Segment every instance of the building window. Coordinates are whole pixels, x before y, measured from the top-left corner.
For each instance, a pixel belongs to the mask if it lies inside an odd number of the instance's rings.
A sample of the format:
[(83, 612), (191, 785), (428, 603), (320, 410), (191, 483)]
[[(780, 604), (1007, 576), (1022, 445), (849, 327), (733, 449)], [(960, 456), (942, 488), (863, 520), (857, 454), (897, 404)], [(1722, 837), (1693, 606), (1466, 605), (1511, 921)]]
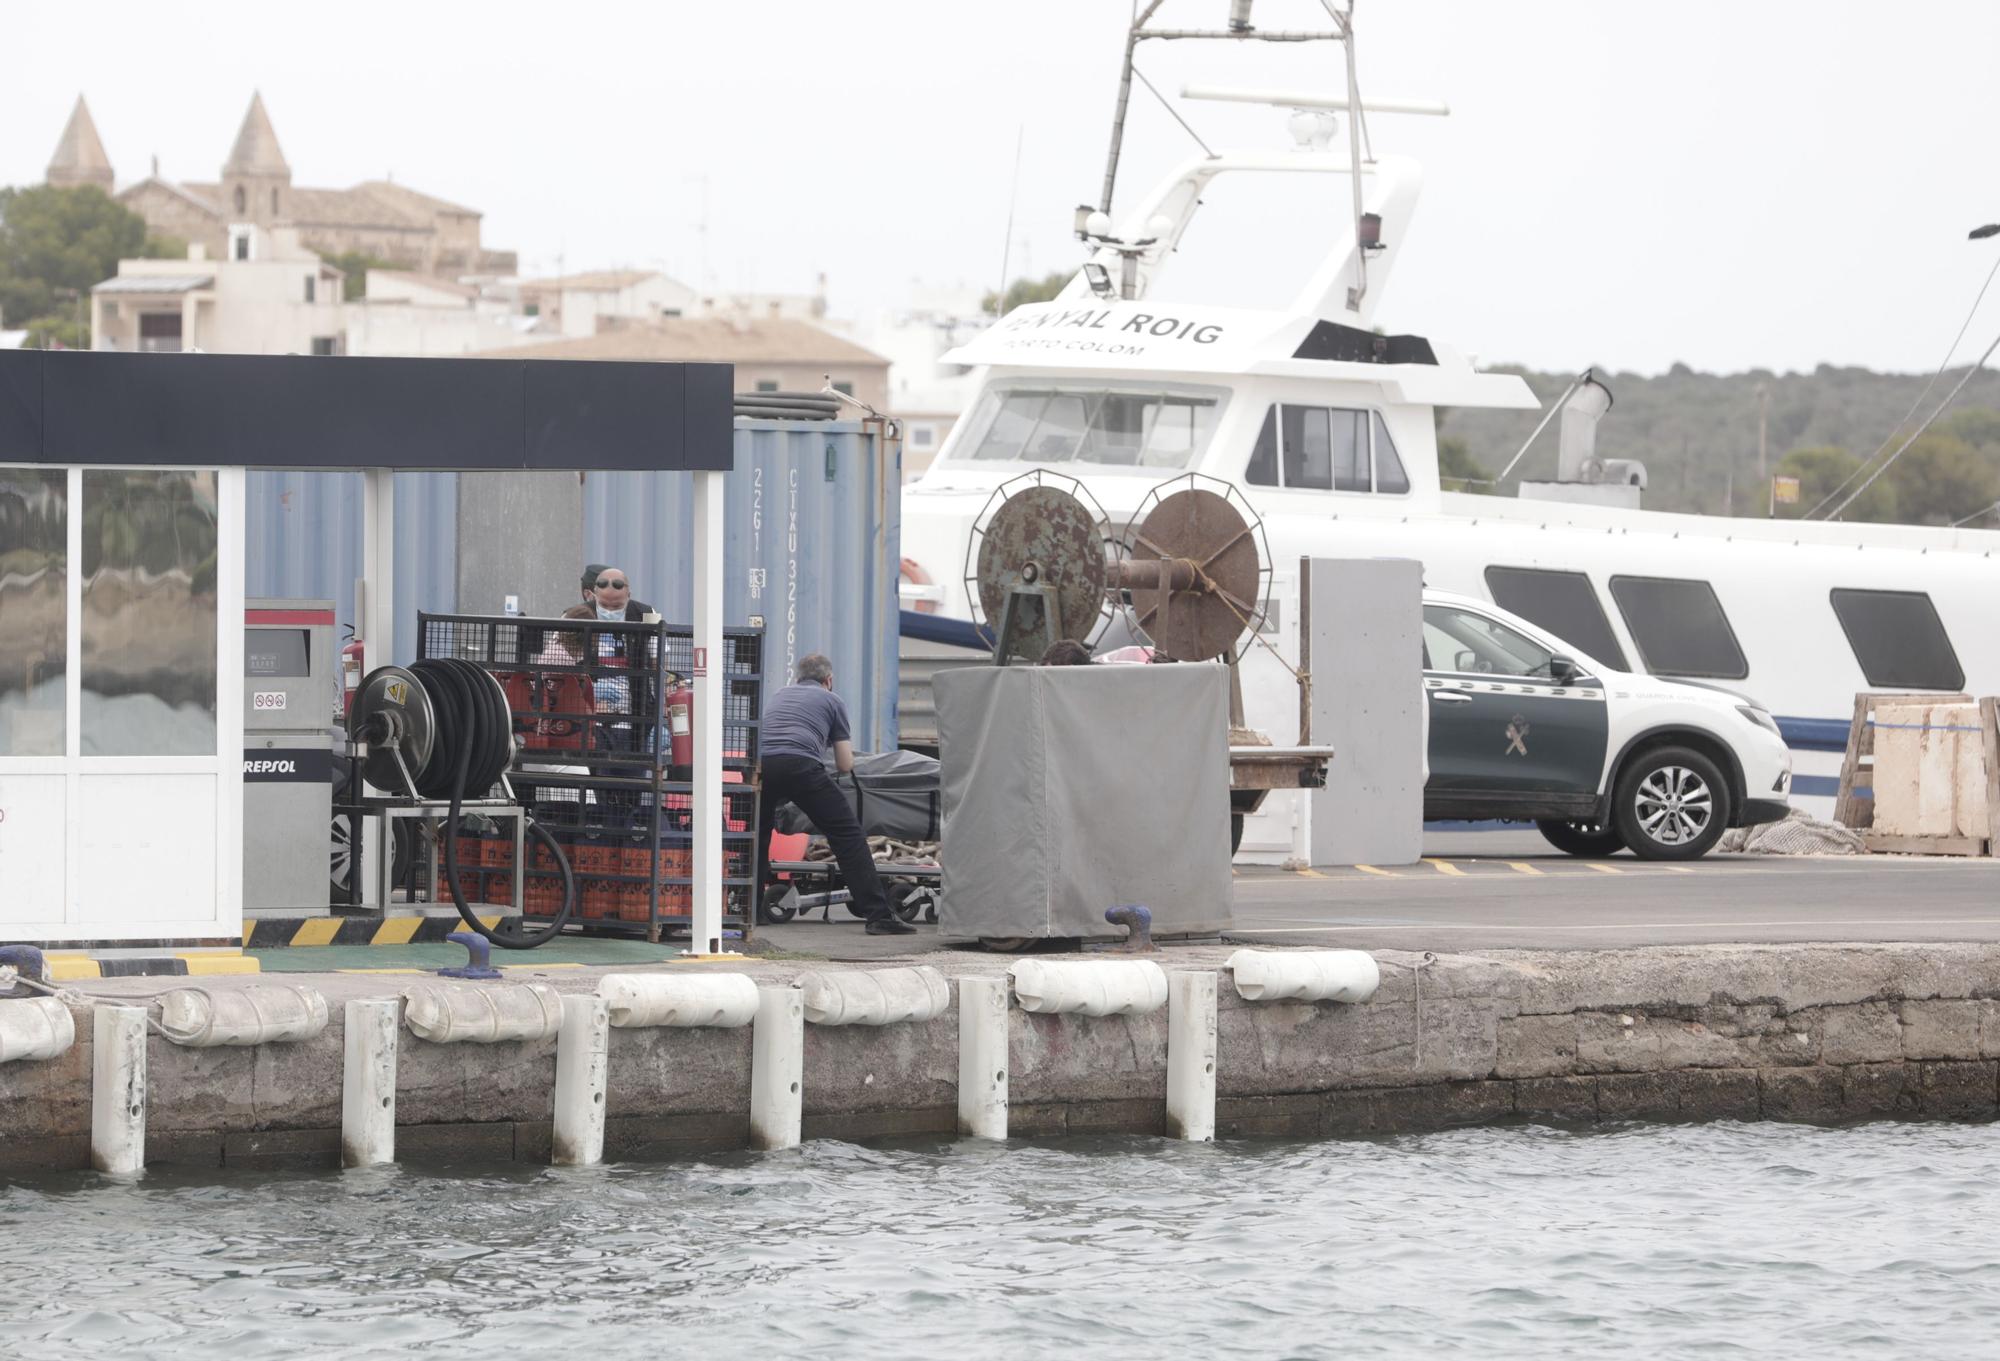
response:
[(239, 185), (234, 190), (233, 199), (235, 211), (240, 215), (247, 211), (247, 195), (244, 187)]
[(1622, 671), (1629, 668), (1588, 576), (1582, 572), (1491, 566), (1483, 574), (1496, 605), (1542, 628), (1595, 659)]
[(933, 427), (925, 425), (911, 427), (911, 443), (914, 448), (931, 448), (935, 441), (935, 431)]
[(1868, 685), (1881, 688), (1957, 691), (1965, 684), (1964, 672), (1930, 597), (1925, 593), (1834, 588), (1830, 593), (1831, 603)]
[(304, 299), (306, 303), (313, 304), (316, 300), (316, 277), (309, 275), (304, 278)]
[(183, 315), (177, 311), (164, 313), (142, 313), (139, 318), (139, 338), (138, 349), (143, 352), (167, 353), (180, 352), (183, 347)]
[(337, 354), (336, 337), (314, 337), (311, 342), (311, 353), (316, 356), (331, 356)]
[(854, 383), (845, 380), (832, 383), (834, 391), (850, 397), (854, 395)]
[(1608, 585), (1647, 670), (1656, 674), (1738, 680), (1748, 678), (1749, 667), (1727, 618), (1709, 582), (1701, 580), (1639, 577), (1612, 577)]
[(236, 233), (232, 242), (232, 258), (237, 261), (246, 261), (250, 259), (251, 251), (251, 239), (248, 231)]
[(779, 381), (770, 379), (760, 379), (755, 382), (755, 391), (762, 393), (774, 393), (780, 390)]

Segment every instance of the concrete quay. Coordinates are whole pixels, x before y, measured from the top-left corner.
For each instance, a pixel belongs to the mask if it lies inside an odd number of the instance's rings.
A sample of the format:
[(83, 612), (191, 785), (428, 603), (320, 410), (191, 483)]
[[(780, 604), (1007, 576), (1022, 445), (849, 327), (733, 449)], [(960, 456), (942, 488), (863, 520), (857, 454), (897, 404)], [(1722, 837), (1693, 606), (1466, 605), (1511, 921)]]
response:
[[(1218, 1137), (1324, 1138), (1404, 1132), (1517, 1119), (1587, 1123), (1608, 1120), (1991, 1118), (2000, 1107), (2000, 944), (1842, 944), (1680, 947), (1439, 955), (1377, 950), (1381, 988), (1364, 1004), (1246, 1003), (1221, 976), (1216, 1068)], [(148, 1164), (262, 1169), (339, 1163), (344, 1002), (399, 994), (415, 977), (292, 973), (327, 996), (332, 1022), (311, 1041), (244, 1048), (182, 1049), (156, 1036), (149, 1040)], [(1165, 1132), (1167, 1012), (1100, 1018), (1014, 1011), (1008, 1035), (1011, 1136)], [(403, 1029), (395, 1101), (399, 1161), (549, 1161), (557, 1043), (429, 1044)], [(752, 1034), (745, 1029), (613, 1029), (610, 1038), (605, 1158), (633, 1161), (743, 1147), (749, 1134)], [(952, 1010), (930, 1021), (885, 1026), (805, 1027), (804, 1137), (950, 1136), (956, 1129), (959, 1020)], [(0, 1064), (0, 1173), (89, 1166), (92, 1063), (91, 1018), (76, 1006), (76, 1044), (55, 1060)], [(844, 963), (747, 958), (740, 963), (663, 965), (672, 970), (742, 971), (768, 987)], [(1008, 958), (934, 950), (919, 957), (957, 981), (1005, 973)], [(78, 986), (89, 998), (138, 1005), (166, 980), (102, 979)], [(1174, 948), (1153, 956), (1166, 970), (1219, 970), (1231, 947)], [(602, 969), (512, 974), (569, 992), (593, 991)], [(194, 980), (213, 992), (256, 984), (255, 977)]]

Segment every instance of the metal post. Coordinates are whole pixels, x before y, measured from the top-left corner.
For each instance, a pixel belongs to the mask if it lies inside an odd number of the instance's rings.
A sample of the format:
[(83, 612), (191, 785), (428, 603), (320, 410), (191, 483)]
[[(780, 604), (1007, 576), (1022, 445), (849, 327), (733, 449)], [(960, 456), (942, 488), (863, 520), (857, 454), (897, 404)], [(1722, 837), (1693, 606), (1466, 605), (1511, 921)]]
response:
[(1007, 978), (966, 978), (958, 981), (960, 1054), (958, 1100), (958, 1125), (961, 1136), (1005, 1140), (1008, 1133), (1008, 1062), (1009, 986)]
[(363, 497), (362, 616), (356, 620), (357, 630), (366, 647), (365, 662), (369, 670), (395, 661), (394, 610), (394, 501), (394, 470), (374, 467), (363, 471)]
[(349, 1000), (345, 1008), (344, 1063), (342, 1113), (342, 1165), (349, 1168), (394, 1162), (397, 1053), (400, 999)]
[(144, 1170), (147, 1094), (146, 1011), (142, 1008), (99, 1005), (94, 1010), (91, 1150), (92, 1166), (104, 1173), (130, 1174)]
[(755, 1149), (772, 1150), (794, 1147), (801, 1141), (804, 1012), (803, 993), (797, 987), (759, 987), (759, 1005), (754, 1024), (750, 1143)]
[(1217, 973), (1185, 971), (1170, 975), (1167, 1095), (1167, 1127), (1170, 1135), (1187, 1141), (1212, 1142), (1215, 1133), (1217, 1025)]
[(558, 1165), (587, 1166), (602, 1162), (605, 1135), (609, 1013), (607, 999), (595, 993), (565, 995), (562, 999), (563, 1018), (558, 1040), (553, 1135), (553, 1162)]
[(722, 953), (724, 804), (722, 788), (722, 719), (727, 686), (723, 638), (724, 473), (703, 470), (694, 474), (693, 629), (694, 673), (689, 682), (695, 694), (693, 733), (693, 836), (691, 906), (691, 952), (699, 955)]

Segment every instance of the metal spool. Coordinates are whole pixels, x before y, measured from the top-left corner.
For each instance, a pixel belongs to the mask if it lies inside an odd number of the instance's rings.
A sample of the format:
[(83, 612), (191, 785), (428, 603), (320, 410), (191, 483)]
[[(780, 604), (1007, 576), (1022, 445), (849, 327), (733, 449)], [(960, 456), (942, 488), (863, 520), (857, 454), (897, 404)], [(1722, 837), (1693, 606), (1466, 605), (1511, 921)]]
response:
[(1127, 535), (1131, 557), (1111, 568), (1112, 585), (1130, 592), (1136, 621), (1159, 652), (1178, 661), (1203, 661), (1240, 654), (1264, 619), (1268, 593), (1269, 555), (1261, 520), (1230, 484), (1190, 473), (1155, 487), (1141, 506)]
[[(968, 597), (978, 600), (983, 623), (997, 632), (1012, 596), (1035, 592), (1015, 609), (1033, 612), (1028, 636), (1037, 636), (1046, 602), (1053, 602), (1052, 630), (1056, 639), (1088, 639), (1102, 616), (1106, 580), (1106, 558), (1102, 535), (1103, 513), (1079, 482), (1072, 478), (1038, 469), (997, 487), (975, 525), (966, 566)], [(1015, 655), (1034, 661), (1035, 657), (1017, 649)]]
[(378, 789), (404, 791), (405, 781), (395, 756), (398, 748), (411, 775), (421, 778), (435, 751), (437, 722), (436, 712), (425, 687), (409, 670), (388, 664), (371, 671), (355, 695), (350, 727), (357, 734), (366, 734), (370, 745), (363, 766), (364, 779)]

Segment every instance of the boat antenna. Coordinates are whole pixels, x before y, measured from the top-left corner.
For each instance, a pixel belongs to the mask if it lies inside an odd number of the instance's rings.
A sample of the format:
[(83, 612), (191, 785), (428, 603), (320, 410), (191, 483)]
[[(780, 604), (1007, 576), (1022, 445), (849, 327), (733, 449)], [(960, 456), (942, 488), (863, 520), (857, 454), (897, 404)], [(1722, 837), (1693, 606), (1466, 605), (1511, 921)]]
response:
[[(1996, 274), (2000, 272), (2000, 257), (1996, 257), (1995, 263), (1982, 284), (1966, 316), (1938, 368), (1901, 419), (1893, 426), (1891, 432), (1877, 449), (1853, 471), (1844, 480), (1803, 515), (1801, 519), (1812, 519), (1829, 503), (1839, 496), (1878, 459), (1895, 439), (1895, 431), (1901, 429), (1916, 413), (1948, 369), (1952, 356), (1965, 335)], [(1968, 235), (1969, 240), (1981, 240), (2000, 234), (2000, 223), (1984, 225), (1974, 229)], [(1861, 493), (1857, 491), (1854, 496), (1850, 496), (1825, 517), (1831, 519), (1855, 499)], [(1935, 412), (1930, 420), (1937, 419)], [(1869, 484), (1876, 479), (1870, 476)]]
[(995, 293), (994, 316), (1004, 315), (1008, 275), (1011, 264), (1012, 235), (1018, 191), (1018, 184), (1025, 130), (1025, 123), (1017, 129), (1017, 144), (1010, 190), (1009, 205), (1003, 244), (1003, 257), (998, 288)]

